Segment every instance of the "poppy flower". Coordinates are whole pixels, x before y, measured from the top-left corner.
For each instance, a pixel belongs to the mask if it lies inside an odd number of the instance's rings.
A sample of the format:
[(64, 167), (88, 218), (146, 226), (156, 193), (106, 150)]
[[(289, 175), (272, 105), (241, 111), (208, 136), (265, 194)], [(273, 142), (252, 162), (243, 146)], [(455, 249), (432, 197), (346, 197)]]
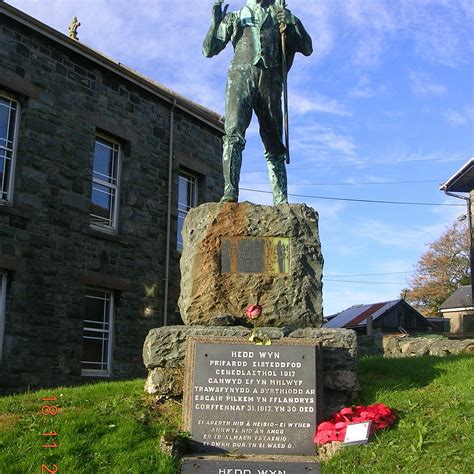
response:
[(245, 313), (248, 318), (248, 319), (253, 320), (257, 318), (261, 315), (262, 311), (262, 307), (260, 305), (256, 304), (257, 305), (249, 305), (245, 311)]

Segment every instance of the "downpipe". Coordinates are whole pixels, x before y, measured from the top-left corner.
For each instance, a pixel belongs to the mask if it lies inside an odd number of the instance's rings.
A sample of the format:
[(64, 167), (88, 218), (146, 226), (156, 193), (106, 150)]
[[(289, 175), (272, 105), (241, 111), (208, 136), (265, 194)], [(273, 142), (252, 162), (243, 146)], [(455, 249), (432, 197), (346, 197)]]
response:
[(473, 215), (474, 210), (472, 204), (471, 196), (467, 197), (443, 189), (444, 193), (449, 196), (464, 200), (467, 204), (467, 208), (468, 224), (470, 235), (470, 262), (471, 296), (471, 305), (474, 305), (474, 251), (473, 230), (472, 226), (473, 220)]
[(166, 248), (165, 266), (164, 287), (164, 293), (163, 326), (168, 326), (168, 311), (169, 289), (169, 278), (170, 256), (171, 228), (171, 217), (172, 195), (173, 161), (174, 139), (174, 113), (176, 106), (178, 100), (174, 99), (170, 112), (169, 135), (168, 175), (167, 206)]

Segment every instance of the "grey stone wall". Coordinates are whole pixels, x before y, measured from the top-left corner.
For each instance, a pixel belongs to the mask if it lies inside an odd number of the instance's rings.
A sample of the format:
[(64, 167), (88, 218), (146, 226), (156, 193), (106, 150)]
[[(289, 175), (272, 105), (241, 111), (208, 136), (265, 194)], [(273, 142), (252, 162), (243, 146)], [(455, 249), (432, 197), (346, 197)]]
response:
[[(170, 104), (101, 66), (4, 16), (0, 16), (0, 89), (15, 95), (21, 106), (13, 207), (0, 206), (0, 268), (10, 271), (3, 360), (0, 366), (0, 390), (81, 382), (80, 369), (84, 312), (85, 286), (95, 285), (114, 290), (117, 296), (113, 342), (112, 378), (144, 375), (141, 353), (145, 337), (149, 330), (162, 324), (165, 255)], [(170, 294), (169, 313), (171, 322), (175, 321), (179, 282), (178, 254), (176, 247), (178, 170), (183, 167), (199, 174), (201, 202), (218, 200), (222, 192), (221, 137), (218, 131), (177, 108), (175, 112), (174, 146)], [(123, 155), (119, 209), (119, 229), (116, 237), (91, 230), (89, 216), (94, 140), (98, 130), (115, 138), (122, 144)], [(147, 305), (155, 310), (151, 316), (145, 316), (144, 309)], [(148, 297), (145, 288), (155, 286), (157, 291)]]
[(428, 355), (433, 356), (443, 356), (465, 354), (474, 354), (474, 339), (460, 339), (434, 338), (423, 338), (394, 336), (383, 338), (383, 348), (385, 357), (415, 357)]
[(357, 335), (358, 353), (358, 358), (369, 356), (398, 357), (415, 357), (428, 355), (435, 356), (442, 356), (474, 353), (474, 339), (470, 338), (463, 338), (449, 339), (445, 337), (421, 337), (402, 335), (389, 335), (377, 334), (373, 336)]
[(383, 334), (374, 334), (373, 336), (361, 335), (357, 335), (358, 350), (358, 354), (359, 360), (361, 357), (372, 356), (383, 356), (383, 345), (382, 341), (383, 337)]

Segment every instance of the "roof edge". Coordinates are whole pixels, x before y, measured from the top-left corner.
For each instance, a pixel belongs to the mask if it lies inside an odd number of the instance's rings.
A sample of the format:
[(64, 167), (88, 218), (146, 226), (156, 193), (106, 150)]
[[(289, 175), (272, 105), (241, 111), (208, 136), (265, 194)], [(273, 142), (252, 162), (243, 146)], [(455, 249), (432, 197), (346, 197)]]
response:
[(49, 38), (64, 47), (94, 62), (138, 86), (150, 93), (171, 104), (176, 103), (177, 108), (199, 119), (208, 125), (223, 133), (224, 127), (222, 116), (216, 112), (209, 109), (179, 94), (159, 83), (142, 75), (134, 70), (75, 40), (19, 10), (3, 1), (0, 1), (0, 13)]
[(474, 306), (467, 306), (463, 307), (458, 307), (439, 309), (440, 314), (441, 313), (454, 312), (466, 311), (470, 311), (474, 310)]
[(472, 158), (465, 164), (447, 180), (441, 185), (439, 189), (443, 191), (449, 191), (449, 188), (453, 185), (454, 185), (457, 180), (462, 177), (463, 174), (467, 172), (470, 168), (474, 167), (474, 157), (470, 157)]

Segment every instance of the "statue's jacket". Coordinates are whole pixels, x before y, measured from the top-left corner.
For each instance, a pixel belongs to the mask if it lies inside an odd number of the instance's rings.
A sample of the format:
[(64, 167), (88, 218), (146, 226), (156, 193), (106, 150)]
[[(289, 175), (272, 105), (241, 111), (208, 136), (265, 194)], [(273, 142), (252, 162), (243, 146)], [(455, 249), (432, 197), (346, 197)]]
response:
[[(203, 54), (207, 57), (217, 56), (226, 46), (231, 40), (235, 52), (232, 65), (249, 64), (267, 69), (281, 66), (281, 39), (278, 21), (276, 15), (277, 9), (273, 4), (266, 8), (252, 8), (251, 1), (239, 11), (228, 13), (219, 25), (212, 24), (204, 41), (203, 48)], [(286, 42), (287, 50), (287, 66), (290, 70), (296, 51), (308, 56), (312, 53), (312, 40), (304, 28), (300, 20), (291, 14), (291, 20), (285, 32), (287, 36)]]

